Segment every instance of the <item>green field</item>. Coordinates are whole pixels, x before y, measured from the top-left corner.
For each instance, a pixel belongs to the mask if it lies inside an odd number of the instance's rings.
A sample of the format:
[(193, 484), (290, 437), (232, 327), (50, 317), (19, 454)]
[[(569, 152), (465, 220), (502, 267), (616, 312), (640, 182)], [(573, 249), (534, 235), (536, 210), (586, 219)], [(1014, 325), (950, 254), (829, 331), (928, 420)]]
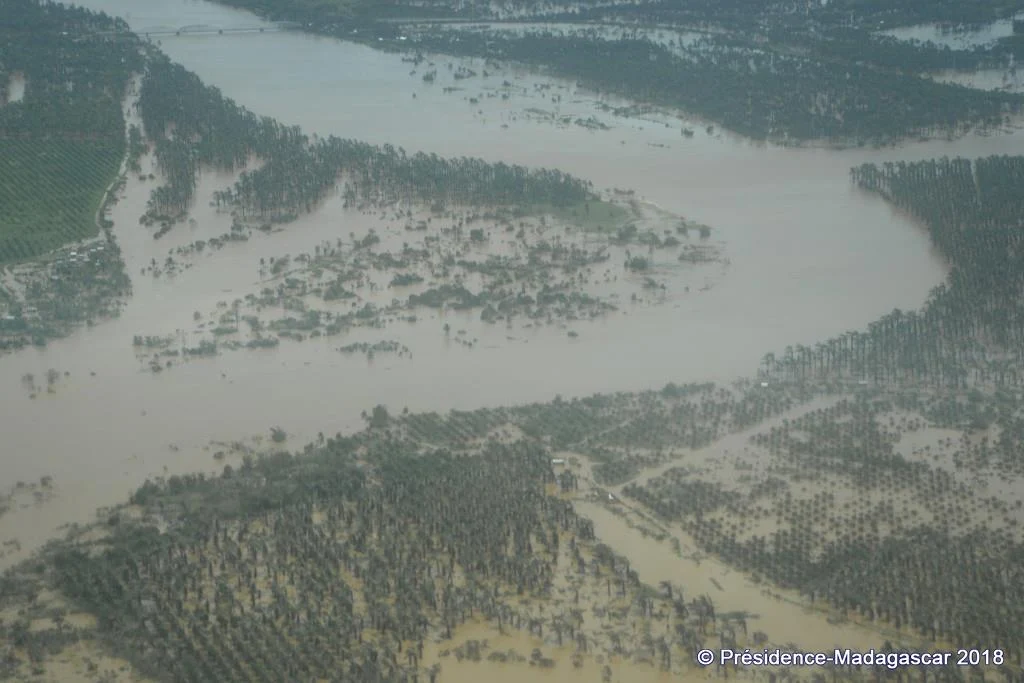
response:
[(0, 219), (0, 264), (22, 261), (35, 257), (69, 242), (95, 236), (98, 232), (95, 216), (106, 188), (116, 178), (125, 145), (101, 138), (92, 140), (22, 138), (18, 139), (0, 139), (0, 206), (4, 207)]
[(105, 189), (115, 178), (125, 149), (125, 131), (121, 105), (131, 74), (142, 71), (142, 54), (137, 38), (109, 39), (106, 34), (126, 27), (123, 21), (35, 0), (4, 0), (0, 28), (0, 61), (6, 74), (20, 73), (26, 83), (21, 99), (0, 105), (0, 264), (30, 260), (69, 242), (97, 235), (96, 215)]

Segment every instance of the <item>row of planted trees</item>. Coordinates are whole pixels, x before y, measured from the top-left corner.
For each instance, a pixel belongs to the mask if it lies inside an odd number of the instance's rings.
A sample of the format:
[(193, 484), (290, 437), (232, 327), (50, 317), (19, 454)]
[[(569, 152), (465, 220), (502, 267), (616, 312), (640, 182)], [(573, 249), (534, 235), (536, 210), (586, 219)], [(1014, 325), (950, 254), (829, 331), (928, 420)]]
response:
[[(443, 681), (421, 650), (428, 639), (452, 637), (460, 624), (481, 617), (499, 631), (519, 630), (588, 652), (630, 650), (623, 631), (596, 641), (571, 608), (560, 615), (557, 600), (546, 618), (521, 609), (512, 596), (550, 599), (557, 577), (567, 571), (607, 587), (608, 596), (629, 596), (638, 617), (648, 617), (662, 607), (672, 616), (666, 634), (648, 644), (653, 660), (667, 669), (711, 642), (763, 644), (763, 634), (747, 637), (745, 623), (716, 618), (713, 604), (702, 598), (685, 602), (678, 587), (666, 586), (660, 599), (641, 587), (626, 561), (593, 541), (593, 527), (566, 502), (543, 492), (555, 481), (546, 449), (522, 441), (506, 445), (485, 438), (529, 430), (539, 441), (565, 438), (537, 406), (395, 417), (380, 405), (367, 417), (369, 428), (355, 437), (320, 438), (300, 456), (280, 454), (228, 469), (217, 480), (194, 475), (143, 486), (132, 499), (147, 514), (160, 516), (168, 532), (122, 520), (96, 553), (65, 547), (49, 555), (56, 585), (100, 616), (101, 628), (135, 663), (170, 680), (297, 680), (329, 674), (333, 680)], [(738, 566), (846, 610), (914, 629), (928, 637), (1005, 650), (1012, 665), (1019, 646), (1019, 545), (1001, 532), (948, 536), (942, 529), (965, 522), (956, 481), (940, 470), (910, 465), (893, 454), (894, 433), (880, 427), (880, 417), (893, 407), (884, 401), (844, 401), (770, 429), (756, 442), (812, 480), (820, 474), (848, 477), (865, 490), (882, 490), (896, 504), (853, 515), (833, 543), (819, 533), (839, 498), (824, 492), (805, 500), (780, 494), (786, 487), (756, 486), (749, 499), (683, 472), (627, 491), (666, 518), (680, 520), (702, 546)], [(675, 411), (681, 422), (725, 420), (729, 393), (710, 385), (668, 386), (660, 392), (606, 395), (547, 404), (553, 415), (600, 416), (611, 429), (591, 426), (590, 442), (612, 448), (630, 432), (615, 428), (643, 418), (652, 411)], [(771, 496), (788, 525), (771, 534), (742, 538), (724, 513), (754, 519)], [(801, 397), (753, 386), (731, 405), (766, 405), (771, 413)], [(936, 525), (910, 523), (898, 500), (908, 491), (929, 503)], [(880, 533), (902, 516), (908, 524), (903, 534)], [(654, 439), (681, 438), (686, 434), (669, 424)], [(461, 450), (466, 456), (435, 449), (438, 445)]]
[(1018, 190), (1024, 177), (1024, 157), (996, 156), (971, 161), (963, 158), (864, 165), (852, 170), (854, 182), (866, 190), (877, 192), (924, 223), (933, 242), (952, 266), (948, 282), (935, 287), (920, 311), (895, 311), (868, 326), (868, 331), (848, 333), (815, 346), (790, 348), (780, 357), (770, 353), (765, 357), (763, 372), (769, 376), (790, 379), (848, 378), (888, 382), (913, 382), (956, 387), (974, 383), (1002, 386), (1018, 386), (1024, 378), (1024, 310), (1021, 305), (1024, 286), (1024, 203)]
[[(558, 495), (550, 452), (533, 440), (480, 440), (481, 436), (514, 433), (506, 409), (457, 412), (447, 416), (392, 415), (381, 405), (367, 415), (368, 428), (352, 437), (319, 438), (299, 455), (283, 453), (252, 459), (216, 478), (192, 474), (144, 484), (132, 497), (144, 521), (115, 512), (106, 522), (111, 535), (101, 540), (52, 544), (43, 557), (51, 585), (98, 617), (99, 632), (115, 651), (158, 680), (280, 681), (322, 679), (340, 681), (413, 683), (442, 681), (443, 664), (432, 663), (425, 651), (430, 642), (455, 638), (462, 623), (483, 621), (499, 633), (521, 632), (549, 646), (575, 647), (574, 666), (582, 666), (583, 656), (613, 655), (678, 672), (688, 668), (698, 650), (718, 643), (731, 647), (766, 641), (763, 633), (748, 634), (743, 616), (722, 616), (708, 596), (687, 596), (677, 585), (664, 583), (659, 591), (643, 585), (628, 561), (595, 540), (592, 522), (577, 515), (571, 503)], [(28, 568), (0, 581), (0, 597), (20, 590), (17, 580), (41, 576)], [(456, 649), (456, 655), (479, 659), (482, 645), (474, 641)], [(701, 395), (709, 387), (675, 387), (681, 395)], [(552, 667), (556, 663), (534, 651), (533, 664)], [(600, 606), (621, 616), (610, 622), (597, 613)], [(609, 403), (597, 397), (592, 409), (608, 408)], [(599, 618), (596, 627), (586, 609), (592, 605)], [(500, 651), (490, 660), (508, 661)], [(603, 681), (614, 675), (606, 665)]]
[(659, 465), (688, 451), (704, 447), (732, 431), (744, 429), (787, 410), (814, 395), (814, 389), (782, 386), (753, 388), (735, 392), (708, 384), (668, 385), (659, 391), (607, 394), (497, 409), (482, 409), (468, 412), (404, 414), (385, 424), (396, 438), (466, 448), (490, 436), (507, 437), (521, 433), (556, 449), (584, 453), (594, 464), (592, 474), (598, 482), (606, 485), (624, 483), (646, 468)]
[[(218, 480), (176, 479), (158, 491), (150, 486), (136, 498), (150, 505), (203, 489), (217, 489), (223, 505), (235, 505), (235, 515), (189, 515), (178, 519), (174, 532), (162, 535), (152, 528), (119, 529), (109, 551), (95, 559), (71, 550), (54, 557), (57, 582), (68, 594), (97, 612), (108, 635), (122, 639), (132, 658), (166, 680), (306, 680), (399, 681), (434, 680), (436, 672), (418, 667), (425, 641), (438, 631), (450, 637), (454, 628), (479, 612), (500, 624), (520, 620), (501, 598), (505, 591), (540, 594), (551, 581), (553, 531), (570, 531), (582, 540), (593, 537), (588, 523), (576, 519), (571, 507), (542, 493), (551, 472), (541, 451), (520, 448), (497, 449), (478, 459), (457, 459), (440, 453), (426, 459), (403, 455), (383, 443), (373, 453), (375, 486), (344, 456), (345, 446), (332, 440), (317, 453), (295, 460), (284, 454)], [(468, 584), (458, 578), (464, 572), (474, 577)]]
[[(435, 637), (451, 638), (456, 627), (471, 619), (484, 619), (499, 631), (518, 629), (543, 637), (546, 632), (586, 653), (589, 646), (580, 615), (554, 611), (548, 619), (524, 611), (515, 596), (549, 597), (559, 558), (568, 554), (572, 571), (616, 584), (621, 595), (642, 594), (636, 574), (608, 549), (594, 551), (592, 523), (576, 516), (571, 504), (544, 492), (554, 480), (546, 450), (523, 442), (507, 446), (491, 443), (480, 456), (460, 457), (438, 452), (419, 458), (377, 428), (373, 439), (331, 439), (298, 458), (283, 454), (225, 472), (223, 478), (175, 477), (162, 486), (147, 484), (133, 499), (153, 512), (161, 508), (170, 532), (122, 521), (101, 554), (66, 547), (51, 554), (54, 581), (62, 591), (100, 616), (101, 630), (122, 653), (159, 680), (242, 680), (435, 681), (440, 668), (423, 664), (424, 644)], [(708, 636), (704, 627), (680, 631), (696, 646)], [(704, 621), (713, 607), (705, 600), (693, 613)], [(361, 443), (367, 458), (358, 465), (350, 454)], [(672, 663), (667, 640), (662, 662)], [(646, 598), (637, 609), (652, 610)]]
[[(99, 230), (96, 215), (104, 189), (115, 179), (125, 148), (125, 125), (120, 106), (132, 73), (141, 66), (137, 40), (115, 41), (102, 34), (123, 25), (122, 21), (58, 3), (42, 3), (31, 0), (11, 0), (4, 3), (0, 35), (0, 78), (4, 92), (0, 94), (0, 202), (4, 213), (0, 236), (0, 263), (28, 261), (72, 241), (94, 236)], [(8, 80), (14, 76), (22, 82), (21, 99), (8, 101)]]
[[(1012, 500), (983, 497), (981, 491), (966, 482), (966, 474), (1020, 476), (1019, 452), (982, 438), (926, 444), (915, 454), (896, 447), (905, 435), (926, 426), (926, 421), (895, 410), (927, 415), (940, 422), (958, 417), (941, 396), (924, 399), (909, 391), (892, 398), (864, 393), (777, 423), (753, 436), (749, 463), (768, 460), (768, 473), (799, 472), (798, 481), (770, 474), (746, 484), (695, 478), (693, 470), (675, 468), (641, 486), (629, 485), (622, 491), (667, 520), (679, 521), (704, 550), (717, 554), (732, 565), (826, 603), (836, 609), (911, 630), (932, 640), (1003, 650), (1008, 667), (1020, 667), (1021, 628), (1024, 612), (1018, 606), (1022, 584), (1018, 565), (1023, 552)], [(1015, 414), (1020, 398), (1006, 397), (996, 402)], [(979, 392), (967, 404), (986, 404)]]

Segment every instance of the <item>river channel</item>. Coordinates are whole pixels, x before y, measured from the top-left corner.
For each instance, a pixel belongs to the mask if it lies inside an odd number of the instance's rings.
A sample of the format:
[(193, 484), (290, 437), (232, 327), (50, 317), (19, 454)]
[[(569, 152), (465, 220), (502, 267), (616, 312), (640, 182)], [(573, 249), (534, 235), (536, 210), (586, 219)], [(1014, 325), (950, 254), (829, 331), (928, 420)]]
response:
[[(285, 231), (226, 248), (171, 280), (139, 275), (141, 267), (166, 256), (168, 247), (194, 239), (183, 226), (158, 243), (137, 221), (153, 184), (131, 179), (112, 215), (135, 293), (120, 319), (96, 325), (46, 347), (0, 358), (0, 389), (5, 425), (0, 478), (6, 485), (52, 475), (57, 496), (45, 504), (25, 504), (0, 518), (0, 540), (19, 539), (22, 549), (0, 558), (0, 566), (18, 560), (68, 522), (88, 520), (97, 507), (120, 502), (149, 475), (223, 467), (212, 460), (210, 441), (239, 439), (281, 425), (296, 448), (318, 432), (332, 434), (361, 426), (360, 412), (378, 403), (414, 411), (461, 409), (660, 386), (669, 381), (729, 380), (754, 373), (762, 355), (857, 329), (894, 308), (916, 308), (945, 275), (945, 267), (930, 247), (923, 228), (850, 185), (849, 167), (868, 161), (1023, 153), (1024, 135), (1005, 133), (877, 150), (794, 149), (751, 143), (690, 120), (616, 117), (573, 84), (520, 71), (475, 65), (478, 76), (454, 86), (445, 58), (434, 59), (439, 78), (431, 85), (402, 57), (355, 44), (293, 32), (160, 36), (164, 52), (244, 106), (306, 130), (446, 155), (558, 168), (593, 181), (596, 188), (630, 188), (647, 201), (712, 227), (730, 262), (705, 292), (579, 325), (580, 339), (567, 341), (564, 329), (535, 329), (518, 343), (471, 320), (482, 343), (470, 349), (448, 343), (429, 314), (401, 334), (415, 358), (371, 363), (334, 352), (337, 341), (313, 340), (265, 351), (229, 353), (154, 376), (131, 353), (132, 335), (192, 329), (192, 312), (258, 290), (254, 261), (265, 255), (309, 251), (323, 239), (360, 231), (360, 217), (318, 213), (302, 218)], [(84, 0), (83, 7), (122, 17), (138, 32), (192, 25), (269, 26), (250, 14), (197, 0)], [(196, 215), (199, 233), (220, 234), (226, 224), (205, 205), (219, 178), (206, 175)], [(43, 377), (50, 367), (66, 373), (53, 392), (30, 400), (20, 378), (28, 371)], [(601, 120), (608, 130), (560, 125), (527, 109)], [(507, 100), (487, 95), (506, 78), (517, 93)], [(696, 130), (692, 138), (681, 135), (682, 126)]]

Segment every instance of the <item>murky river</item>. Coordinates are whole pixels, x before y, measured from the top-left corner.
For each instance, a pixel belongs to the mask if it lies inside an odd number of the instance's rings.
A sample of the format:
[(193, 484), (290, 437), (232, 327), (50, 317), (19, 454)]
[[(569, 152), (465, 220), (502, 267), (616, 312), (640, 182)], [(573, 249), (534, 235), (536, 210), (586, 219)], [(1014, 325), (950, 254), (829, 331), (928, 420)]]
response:
[[(153, 375), (133, 357), (131, 336), (193, 329), (192, 312), (242, 296), (258, 287), (255, 263), (261, 256), (309, 251), (323, 239), (365, 230), (360, 216), (321, 213), (302, 218), (283, 232), (224, 249), (171, 281), (138, 275), (141, 267), (166, 256), (168, 247), (226, 231), (225, 219), (204, 205), (219, 179), (206, 175), (194, 233), (182, 226), (158, 243), (137, 221), (153, 184), (132, 179), (112, 215), (136, 293), (120, 319), (84, 330), (49, 347), (0, 358), (0, 385), (5, 425), (0, 480), (7, 486), (52, 475), (58, 495), (50, 503), (19, 508), (0, 518), (0, 540), (20, 539), (23, 551), (0, 558), (2, 565), (24, 556), (64, 523), (88, 518), (96, 507), (118, 502), (149, 475), (216, 467), (206, 446), (212, 440), (232, 440), (282, 425), (298, 445), (319, 431), (330, 434), (360, 426), (360, 412), (378, 403), (418, 410), (458, 409), (663, 385), (666, 381), (727, 380), (753, 372), (763, 354), (796, 343), (809, 344), (857, 327), (897, 307), (914, 308), (944, 276), (944, 267), (929, 248), (924, 231), (880, 201), (850, 188), (848, 169), (865, 161), (1022, 152), (1024, 135), (1002, 135), (909, 145), (897, 150), (782, 149), (736, 139), (693, 122), (623, 119), (595, 108), (594, 97), (566, 83), (515, 72), (492, 73), (457, 83), (464, 91), (443, 92), (451, 79), (444, 58), (437, 61), (439, 80), (431, 85), (397, 56), (325, 38), (280, 32), (160, 38), (167, 54), (253, 111), (308, 130), (432, 152), (564, 169), (593, 181), (598, 188), (632, 188), (652, 203), (712, 226), (732, 264), (715, 288), (664, 307), (643, 308), (577, 327), (581, 337), (569, 344), (562, 329), (529, 330), (527, 343), (508, 342), (504, 330), (474, 329), (482, 344), (472, 349), (448, 344), (430, 316), (400, 333), (415, 359), (367, 361), (334, 352), (337, 341), (313, 340), (263, 352), (236, 352)], [(83, 6), (123, 17), (137, 30), (204, 24), (227, 28), (261, 23), (249, 14), (194, 0), (86, 0)], [(522, 114), (528, 108), (599, 118), (610, 130), (561, 127)], [(50, 367), (71, 374), (57, 383), (56, 392), (30, 399), (20, 379), (27, 371), (42, 376)], [(507, 101), (485, 94), (506, 78), (521, 90)], [(683, 125), (697, 129), (692, 139), (679, 134)]]

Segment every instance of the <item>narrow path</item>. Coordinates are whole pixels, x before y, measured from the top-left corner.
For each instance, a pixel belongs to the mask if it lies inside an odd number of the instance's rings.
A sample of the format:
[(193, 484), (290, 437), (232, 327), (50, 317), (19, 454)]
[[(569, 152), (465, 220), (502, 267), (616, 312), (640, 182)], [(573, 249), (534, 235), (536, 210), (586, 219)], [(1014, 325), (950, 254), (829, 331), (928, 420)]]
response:
[[(126, 148), (117, 173), (104, 192), (94, 217), (94, 221), (101, 234), (104, 230), (101, 222), (102, 214), (112, 190), (126, 174), (130, 152), (130, 125), (126, 114), (125, 119), (125, 138)], [(133, 110), (139, 98), (138, 92), (141, 85), (141, 75), (134, 75), (130, 81), (130, 89), (123, 102), (123, 107), (128, 113)]]

